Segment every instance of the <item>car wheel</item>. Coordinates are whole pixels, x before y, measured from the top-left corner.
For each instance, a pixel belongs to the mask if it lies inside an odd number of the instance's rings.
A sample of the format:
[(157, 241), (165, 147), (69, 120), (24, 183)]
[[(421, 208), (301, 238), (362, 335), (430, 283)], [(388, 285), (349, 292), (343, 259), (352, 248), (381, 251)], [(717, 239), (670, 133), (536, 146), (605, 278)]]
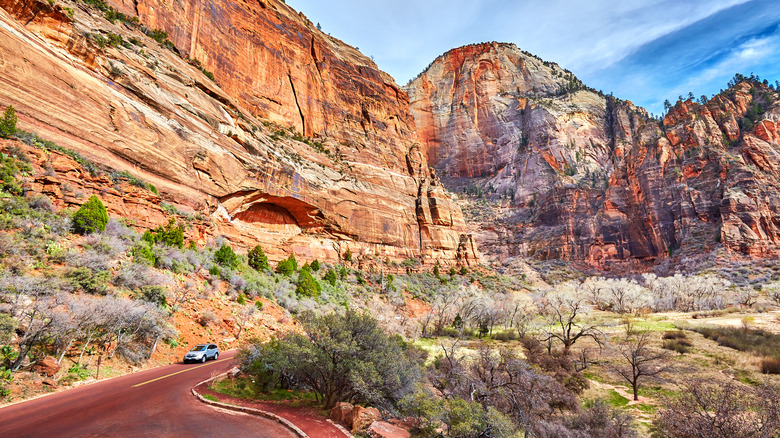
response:
[(214, 360), (217, 360), (218, 359), (219, 353), (216, 353), (214, 357)]
[(201, 360), (201, 363), (205, 363), (207, 359), (205, 353)]

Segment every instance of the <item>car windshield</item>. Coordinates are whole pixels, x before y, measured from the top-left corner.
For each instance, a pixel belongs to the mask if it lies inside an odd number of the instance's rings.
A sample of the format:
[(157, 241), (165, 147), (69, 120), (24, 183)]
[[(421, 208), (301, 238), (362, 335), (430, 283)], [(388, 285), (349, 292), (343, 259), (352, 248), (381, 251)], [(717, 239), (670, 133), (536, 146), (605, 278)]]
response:
[(198, 345), (196, 346), (189, 351), (202, 351), (206, 350), (207, 346), (205, 345)]

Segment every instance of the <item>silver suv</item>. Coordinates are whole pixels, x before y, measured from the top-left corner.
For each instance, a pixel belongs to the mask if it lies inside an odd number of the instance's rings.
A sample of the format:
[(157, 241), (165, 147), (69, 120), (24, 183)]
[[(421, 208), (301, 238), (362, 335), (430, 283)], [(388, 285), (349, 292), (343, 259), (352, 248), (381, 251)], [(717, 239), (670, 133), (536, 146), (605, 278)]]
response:
[(183, 361), (186, 363), (193, 361), (204, 363), (209, 359), (217, 359), (219, 355), (219, 350), (217, 344), (199, 344), (190, 350), (184, 357)]

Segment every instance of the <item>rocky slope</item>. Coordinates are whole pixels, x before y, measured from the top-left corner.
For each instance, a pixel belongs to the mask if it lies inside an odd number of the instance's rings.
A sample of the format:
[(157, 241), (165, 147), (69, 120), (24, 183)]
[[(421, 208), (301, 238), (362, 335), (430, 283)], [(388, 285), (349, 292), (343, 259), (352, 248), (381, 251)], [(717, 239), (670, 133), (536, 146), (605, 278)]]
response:
[[(422, 258), (425, 262), (468, 263), (476, 257), (459, 210), (428, 167), (424, 152), (418, 149), (406, 93), (356, 49), (315, 29), (310, 21), (278, 0), (206, 3), (194, 0), (173, 3), (141, 0), (105, 4), (98, 0), (88, 2), (0, 0), (0, 106), (14, 105), (22, 128), (77, 152), (100, 165), (127, 172), (157, 186), (163, 199), (186, 211), (197, 212), (213, 219), (202, 238), (224, 235), (238, 245), (264, 244), (273, 260), (291, 251), (305, 259), (317, 257), (335, 260), (349, 250), (368, 259)], [(129, 213), (155, 223), (141, 211)]]
[(574, 75), (555, 64), (543, 61), (509, 44), (487, 43), (457, 48), (436, 59), (428, 69), (406, 87), (423, 149), (447, 187), (469, 194), (468, 215), (479, 224), (479, 246), (497, 259), (518, 255), (575, 260), (607, 268), (615, 260), (653, 264), (670, 255), (696, 253), (724, 247), (728, 252), (762, 256), (776, 255), (780, 242), (780, 148), (778, 144), (780, 109), (777, 92), (749, 78), (703, 104), (692, 101), (678, 102), (662, 122), (650, 118), (644, 109), (585, 87)]

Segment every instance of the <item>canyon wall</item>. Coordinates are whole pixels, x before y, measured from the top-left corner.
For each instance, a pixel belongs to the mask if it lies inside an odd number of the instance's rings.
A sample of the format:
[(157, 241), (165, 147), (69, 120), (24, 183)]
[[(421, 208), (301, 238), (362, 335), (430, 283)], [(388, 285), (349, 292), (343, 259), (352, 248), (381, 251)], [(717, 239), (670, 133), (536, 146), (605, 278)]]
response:
[(706, 102), (680, 101), (661, 122), (650, 117), (644, 109), (588, 88), (567, 70), (522, 51), (512, 44), (486, 43), (457, 48), (441, 56), (406, 87), (423, 149), (446, 187), (465, 195), (464, 207), (467, 218), (475, 223), (479, 247), (496, 261), (519, 255), (580, 261), (604, 268), (616, 261), (633, 261), (650, 266), (671, 255), (700, 253), (720, 249), (736, 254), (775, 256), (780, 244), (780, 165), (778, 93), (758, 81), (746, 80)]
[[(222, 234), (239, 247), (261, 243), (274, 260), (292, 252), (305, 259), (338, 260), (347, 250), (366, 260), (418, 258), (426, 263), (473, 264), (478, 258), (460, 211), (429, 168), (424, 151), (419, 148), (406, 93), (356, 49), (317, 30), (308, 19), (278, 0), (216, 2), (188, 1), (168, 2), (148, 0), (108, 2), (125, 16), (119, 19), (84, 2), (0, 0), (0, 107), (15, 106), (20, 127), (78, 153), (106, 169), (123, 171), (153, 184), (161, 195), (150, 200), (211, 218), (206, 229), (194, 236), (202, 241)], [(137, 211), (138, 226), (152, 226), (166, 218)]]

